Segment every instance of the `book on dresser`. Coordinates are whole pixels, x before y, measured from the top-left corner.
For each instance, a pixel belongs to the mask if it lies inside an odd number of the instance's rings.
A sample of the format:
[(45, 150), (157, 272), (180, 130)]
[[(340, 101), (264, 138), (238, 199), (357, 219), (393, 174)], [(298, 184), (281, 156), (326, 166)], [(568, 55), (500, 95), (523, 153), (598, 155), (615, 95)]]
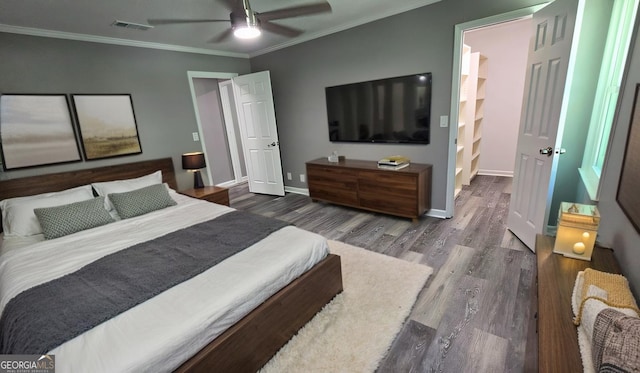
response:
[(379, 169), (392, 170), (399, 170), (407, 167), (411, 164), (407, 163), (404, 163), (396, 165), (382, 164), (378, 163), (378, 167)]
[(405, 168), (409, 166), (410, 162), (409, 158), (398, 155), (394, 155), (396, 156), (391, 156), (381, 159), (377, 162), (378, 168), (382, 169), (391, 170), (397, 170)]
[(408, 164), (410, 163), (410, 159), (404, 156), (398, 155), (393, 155), (395, 156), (391, 156), (383, 158), (378, 161), (378, 165), (398, 166), (401, 165)]

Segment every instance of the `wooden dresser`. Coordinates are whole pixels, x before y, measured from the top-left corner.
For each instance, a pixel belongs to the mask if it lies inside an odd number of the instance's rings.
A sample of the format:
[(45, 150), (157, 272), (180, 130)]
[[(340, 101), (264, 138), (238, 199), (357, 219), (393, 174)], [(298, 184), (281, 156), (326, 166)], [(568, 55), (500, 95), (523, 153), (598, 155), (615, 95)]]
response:
[(336, 163), (329, 162), (326, 158), (320, 158), (306, 163), (308, 185), (310, 197), (315, 201), (322, 201), (393, 215), (410, 218), (416, 220), (431, 208), (431, 188), (432, 166), (427, 164), (419, 164), (413, 163), (408, 167), (398, 170), (390, 170), (378, 169), (376, 161), (346, 160)]
[(620, 274), (620, 269), (614, 257), (613, 250), (595, 247), (590, 262), (566, 257), (552, 252), (555, 238), (541, 235), (537, 235), (536, 246), (538, 278), (538, 372), (582, 372), (583, 368), (577, 338), (577, 330), (573, 323), (573, 314), (571, 306), (571, 298), (576, 277), (578, 272), (590, 268), (606, 272)]

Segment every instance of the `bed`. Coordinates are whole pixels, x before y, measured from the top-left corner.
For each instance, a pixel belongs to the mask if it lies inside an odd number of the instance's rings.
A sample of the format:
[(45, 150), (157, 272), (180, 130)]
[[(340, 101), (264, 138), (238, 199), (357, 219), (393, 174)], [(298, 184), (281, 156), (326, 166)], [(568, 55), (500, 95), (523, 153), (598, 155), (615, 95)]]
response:
[[(309, 320), (342, 289), (342, 283), (339, 257), (327, 253), (326, 240), (317, 235), (288, 226), (271, 233), (249, 247), (196, 276), (178, 284), (46, 352), (56, 354), (56, 363), (60, 371), (174, 371), (185, 372), (208, 371), (256, 371)], [(92, 264), (109, 255), (183, 228), (220, 220), (236, 213), (230, 208), (186, 197), (170, 190), (169, 194), (178, 204), (167, 208), (55, 239), (15, 246), (6, 245), (10, 240), (5, 238), (0, 259), (0, 299), (0, 309), (24, 290)], [(175, 191), (176, 185), (172, 159), (165, 159), (0, 181), (0, 200), (63, 190), (93, 183), (142, 177), (159, 170), (165, 183)], [(54, 261), (62, 263), (61, 267), (40, 271)], [(257, 291), (251, 288), (258, 283), (266, 284)], [(7, 276), (11, 277), (13, 285), (6, 285)], [(281, 268), (279, 273), (271, 265)]]

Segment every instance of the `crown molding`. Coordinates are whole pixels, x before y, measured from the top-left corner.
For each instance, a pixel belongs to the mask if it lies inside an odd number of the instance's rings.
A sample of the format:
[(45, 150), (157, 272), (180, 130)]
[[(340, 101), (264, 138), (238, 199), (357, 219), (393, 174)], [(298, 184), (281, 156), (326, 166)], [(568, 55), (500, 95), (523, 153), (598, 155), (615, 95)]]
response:
[(370, 15), (330, 29), (308, 34), (304, 34), (290, 41), (278, 44), (274, 46), (262, 49), (258, 51), (249, 53), (251, 58), (272, 52), (312, 40), (318, 38), (339, 32), (381, 19), (405, 12), (442, 1), (443, 0), (419, 0), (417, 1), (411, 2), (399, 5), (390, 10)]
[(248, 59), (250, 56), (244, 53), (238, 53), (207, 49), (166, 44), (125, 39), (83, 34), (65, 32), (8, 25), (0, 23), (0, 32), (10, 33), (34, 36), (63, 39), (127, 46), (190, 53)]

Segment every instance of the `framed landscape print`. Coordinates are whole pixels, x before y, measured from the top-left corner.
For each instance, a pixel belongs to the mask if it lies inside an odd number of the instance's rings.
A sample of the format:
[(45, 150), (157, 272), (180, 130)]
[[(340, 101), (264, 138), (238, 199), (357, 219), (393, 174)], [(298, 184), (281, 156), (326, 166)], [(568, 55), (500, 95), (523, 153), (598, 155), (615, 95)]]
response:
[(79, 127), (84, 154), (86, 160), (93, 160), (142, 153), (131, 97), (129, 94), (74, 94), (73, 99), (74, 107)]
[(638, 232), (640, 232), (640, 194), (637, 189), (640, 184), (640, 152), (640, 83), (636, 87), (633, 110), (631, 116), (629, 129), (623, 163), (617, 193), (617, 201), (621, 208), (627, 216)]
[(70, 112), (68, 99), (65, 94), (1, 94), (0, 99), (0, 140), (3, 162), (3, 169), (8, 170), (61, 163), (82, 161)]

